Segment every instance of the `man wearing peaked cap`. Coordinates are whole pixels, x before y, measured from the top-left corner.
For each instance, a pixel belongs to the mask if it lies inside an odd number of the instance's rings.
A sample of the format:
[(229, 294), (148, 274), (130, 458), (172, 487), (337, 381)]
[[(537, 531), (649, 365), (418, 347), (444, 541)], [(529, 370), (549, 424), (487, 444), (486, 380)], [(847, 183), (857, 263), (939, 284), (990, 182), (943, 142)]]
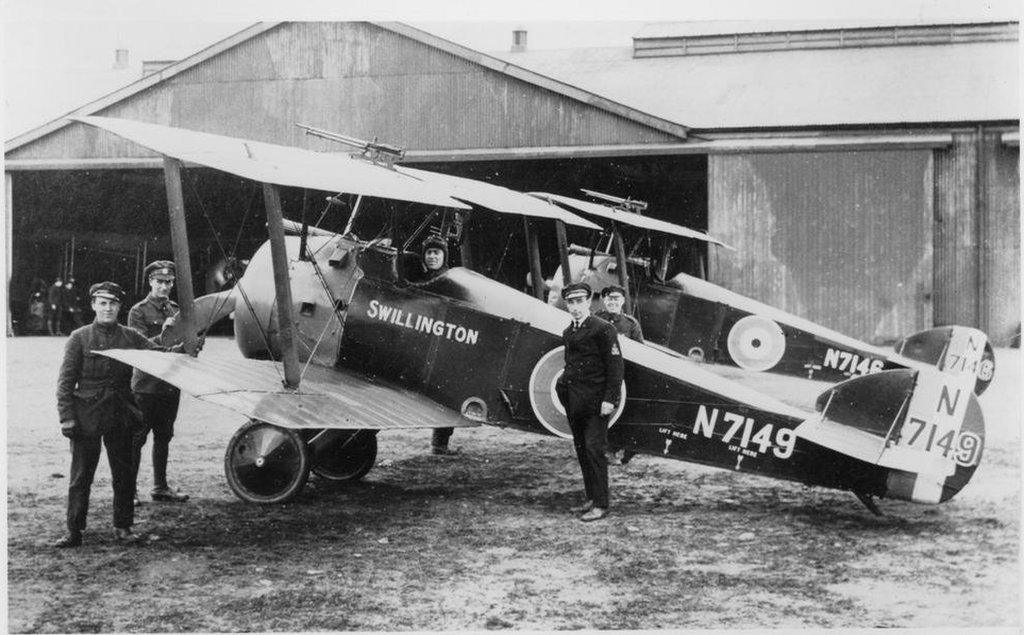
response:
[(148, 280), (154, 276), (159, 276), (165, 279), (174, 280), (176, 276), (176, 268), (173, 261), (165, 260), (158, 260), (148, 264), (144, 270), (144, 277)]
[[(592, 295), (592, 291), (589, 285), (583, 282), (578, 282), (576, 283), (572, 283), (564, 287), (561, 292), (562, 298), (568, 302), (570, 299), (583, 298), (589, 300)], [(589, 316), (589, 311), (587, 313)]]
[(101, 282), (91, 285), (89, 293), (90, 300), (94, 302), (98, 298), (104, 298), (118, 303), (119, 304), (123, 303), (125, 296), (124, 292), (121, 286), (113, 282)]
[[(142, 451), (151, 429), (153, 434), (152, 459), (153, 479), (152, 500), (166, 502), (183, 502), (188, 500), (188, 496), (170, 488), (167, 479), (167, 468), (170, 442), (173, 436), (174, 423), (178, 412), (180, 397), (178, 389), (152, 376), (136, 370), (132, 379), (132, 389), (143, 414), (143, 424), (135, 433), (133, 447), (133, 469), (137, 480)], [(166, 260), (158, 260), (147, 265), (144, 271), (150, 290), (146, 298), (135, 304), (129, 312), (128, 325), (148, 338), (159, 337), (168, 318), (175, 318), (179, 312), (179, 306), (169, 298), (176, 279), (176, 270), (174, 262)], [(137, 497), (136, 504), (141, 504)]]
[(72, 458), (69, 482), (67, 516), (67, 534), (53, 544), (60, 548), (80, 546), (85, 528), (91, 487), (102, 447), (106, 448), (113, 489), (113, 522), (116, 539), (121, 542), (134, 542), (131, 528), (134, 522), (132, 452), (132, 432), (141, 422), (141, 414), (131, 392), (132, 367), (95, 352), (113, 349), (163, 349), (158, 339), (148, 340), (136, 331), (118, 324), (117, 320), (125, 295), (120, 285), (113, 282), (102, 282), (90, 286), (89, 294), (95, 317), (94, 321), (73, 331), (67, 341), (58, 379), (57, 396), (61, 433), (70, 440)]
[(617, 285), (610, 285), (601, 290), (601, 296), (605, 309), (595, 313), (596, 316), (612, 324), (618, 333), (639, 342), (643, 342), (642, 330), (638, 321), (634, 317), (624, 314), (622, 310), (625, 300), (625, 290)]
[(556, 393), (566, 412), (583, 478), (586, 501), (571, 511), (579, 513), (581, 521), (594, 521), (606, 517), (609, 508), (608, 463), (606, 455), (608, 422), (621, 398), (621, 387), (624, 369), (616, 331), (612, 325), (590, 315), (591, 289), (586, 283), (575, 283), (566, 286), (561, 292), (573, 321), (563, 332), (565, 364), (564, 371), (556, 383)]

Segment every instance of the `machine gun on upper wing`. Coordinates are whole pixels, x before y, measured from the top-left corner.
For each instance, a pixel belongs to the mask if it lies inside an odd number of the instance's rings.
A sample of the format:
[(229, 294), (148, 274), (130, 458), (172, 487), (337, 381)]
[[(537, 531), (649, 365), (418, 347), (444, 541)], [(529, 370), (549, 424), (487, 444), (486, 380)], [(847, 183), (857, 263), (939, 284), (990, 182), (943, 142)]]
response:
[[(360, 478), (372, 468), (380, 430), (491, 424), (562, 437), (568, 436), (568, 424), (553, 387), (562, 368), (561, 334), (569, 319), (563, 311), (460, 266), (418, 284), (404, 274), (405, 253), (399, 235), (364, 242), (349, 234), (301, 231), (301, 236), (285, 236), (277, 184), (384, 197), (391, 188), (404, 200), (459, 209), (471, 200), (482, 210), (528, 212), (536, 218), (592, 226), (568, 212), (503, 188), (443, 175), (376, 165), (354, 159), (128, 121), (87, 117), (77, 119), (168, 155), (166, 163), (188, 160), (262, 182), (271, 239), (252, 256), (251, 263), (232, 289), (198, 299), (178, 298), (194, 308), (183, 322), (186, 340), (202, 329), (195, 319), (211, 319), (234, 310), (235, 339), (246, 359), (229, 361), (143, 351), (108, 351), (104, 353), (158, 377), (201, 399), (252, 418), (231, 439), (225, 457), (226, 479), (239, 498), (260, 503), (286, 501), (301, 490), (310, 470), (337, 481)], [(610, 419), (611, 435), (633, 451), (853, 491), (865, 501), (874, 496), (933, 503), (949, 499), (967, 483), (981, 459), (985, 426), (975, 398), (956, 378), (927, 368), (886, 372), (858, 378), (829, 389), (818, 400), (816, 411), (798, 408), (711, 373), (676, 355), (629, 341), (620, 342), (626, 371), (620, 408)], [(169, 205), (173, 210), (183, 204), (170, 169)]]

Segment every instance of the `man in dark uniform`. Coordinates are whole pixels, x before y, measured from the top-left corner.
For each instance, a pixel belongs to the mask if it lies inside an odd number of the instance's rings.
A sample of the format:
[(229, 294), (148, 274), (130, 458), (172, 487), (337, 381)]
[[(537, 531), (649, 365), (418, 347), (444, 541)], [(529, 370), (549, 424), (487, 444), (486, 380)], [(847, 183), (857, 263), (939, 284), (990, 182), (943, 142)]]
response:
[[(153, 472), (153, 487), (151, 494), (153, 501), (174, 502), (186, 502), (189, 496), (170, 488), (167, 481), (167, 468), (170, 442), (173, 436), (173, 429), (179, 406), (180, 394), (178, 389), (152, 376), (136, 370), (132, 379), (132, 389), (143, 415), (143, 425), (136, 430), (133, 446), (132, 464), (136, 482), (141, 459), (141, 453), (151, 429), (153, 433), (152, 462)], [(171, 261), (160, 260), (150, 263), (143, 272), (151, 289), (146, 298), (134, 305), (129, 312), (128, 325), (148, 338), (159, 336), (167, 319), (178, 315), (180, 307), (168, 297), (174, 285), (176, 274), (175, 264)]]
[(638, 342), (643, 342), (642, 330), (638, 320), (621, 312), (625, 301), (625, 292), (622, 287), (615, 285), (610, 285), (601, 290), (601, 295), (605, 310), (597, 311), (594, 315), (612, 324), (618, 333)]
[(130, 390), (132, 367), (96, 353), (99, 351), (118, 348), (145, 349), (161, 349), (161, 345), (116, 322), (125, 295), (120, 286), (112, 282), (103, 282), (91, 286), (89, 293), (95, 321), (72, 332), (67, 342), (58, 380), (57, 399), (62, 434), (70, 439), (72, 457), (67, 508), (67, 534), (54, 543), (54, 547), (76, 547), (81, 544), (86, 522), (91, 487), (103, 443), (106, 449), (113, 484), (113, 521), (116, 539), (121, 542), (134, 541), (131, 529), (134, 522), (132, 456), (132, 430), (141, 423), (141, 415)]
[(83, 326), (82, 305), (82, 299), (79, 290), (75, 285), (75, 278), (69, 277), (65, 283), (62, 294), (65, 313), (64, 320), (64, 324), (69, 326), (69, 328), (77, 328)]
[(591, 289), (586, 283), (573, 283), (561, 290), (573, 322), (562, 332), (565, 351), (565, 370), (556, 383), (556, 392), (566, 412), (583, 477), (586, 496), (586, 503), (571, 510), (582, 514), (581, 521), (594, 521), (606, 517), (609, 508), (608, 465), (606, 454), (608, 421), (620, 400), (624, 366), (615, 329), (611, 324), (590, 315)]
[(57, 277), (52, 285), (48, 288), (47, 295), (48, 323), (48, 327), (50, 335), (63, 335), (62, 326), (63, 308), (63, 282), (61, 278)]

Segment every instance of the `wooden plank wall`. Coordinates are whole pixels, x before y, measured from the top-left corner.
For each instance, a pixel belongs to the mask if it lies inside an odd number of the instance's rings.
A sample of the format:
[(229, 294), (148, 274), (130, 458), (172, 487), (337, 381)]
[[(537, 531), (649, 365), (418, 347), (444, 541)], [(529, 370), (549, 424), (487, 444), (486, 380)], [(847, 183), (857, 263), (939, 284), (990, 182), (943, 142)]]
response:
[[(355, 22), (290, 22), (256, 36), (106, 109), (102, 114), (315, 149), (338, 149), (327, 142), (304, 136), (294, 123), (305, 123), (364, 138), (379, 136), (381, 140), (418, 150), (667, 142), (679, 139), (624, 118), (480, 66), (468, 60), (370, 24)], [(151, 154), (99, 131), (75, 124), (10, 153), (7, 159), (137, 157)]]
[(981, 326), (997, 344), (1005, 346), (1020, 338), (1021, 324), (1021, 256), (1020, 249), (1021, 227), (1019, 148), (1001, 144), (1001, 131), (986, 131), (984, 135), (983, 178), (984, 231), (983, 248), (984, 293), (981, 315)]
[(963, 324), (982, 328), (997, 345), (1008, 345), (1019, 335), (1021, 319), (1020, 305), (1021, 299), (1019, 149), (1002, 145), (1000, 138), (1005, 128), (977, 129), (955, 132), (953, 147), (936, 151), (935, 206), (935, 324)]
[(935, 174), (934, 193), (935, 207), (934, 230), (935, 270), (934, 317), (936, 325), (957, 324), (976, 326), (980, 324), (978, 298), (979, 269), (975, 179), (978, 167), (976, 136), (970, 132), (954, 132), (952, 147), (935, 151)]
[(881, 345), (931, 325), (930, 298), (932, 278), (931, 221), (932, 155), (927, 151), (866, 151), (858, 152), (782, 153), (719, 155), (709, 156), (709, 232), (738, 248), (736, 252), (712, 250), (710, 280), (735, 291), (849, 335)]

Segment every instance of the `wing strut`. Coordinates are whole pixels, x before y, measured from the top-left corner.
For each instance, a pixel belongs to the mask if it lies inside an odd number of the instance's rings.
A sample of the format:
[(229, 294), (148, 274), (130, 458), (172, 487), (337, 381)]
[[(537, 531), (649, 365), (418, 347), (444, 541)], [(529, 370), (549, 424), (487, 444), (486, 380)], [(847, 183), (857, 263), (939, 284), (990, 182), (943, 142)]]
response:
[(563, 282), (563, 287), (568, 285), (572, 282), (568, 256), (568, 244), (565, 225), (564, 221), (560, 219), (556, 219), (556, 232), (562, 272)]
[(287, 388), (298, 389), (300, 380), (300, 370), (294, 335), (295, 330), (292, 312), (292, 301), (284, 236), (283, 217), (278, 186), (267, 183), (262, 183), (266, 210), (268, 231), (271, 247), (271, 256), (277, 303), (279, 335), (285, 378), (284, 383)]
[(617, 224), (613, 220), (612, 229), (613, 244), (617, 263), (619, 283), (623, 288), (625, 292), (625, 301), (623, 311), (628, 314), (632, 314), (632, 301), (629, 284), (626, 255), (621, 232)]
[(188, 240), (186, 228), (184, 204), (181, 181), (181, 164), (179, 160), (166, 155), (163, 158), (165, 182), (167, 193), (172, 245), (177, 272), (176, 280), (180, 310), (179, 319), (183, 325), (185, 351), (194, 358), (197, 353), (197, 343), (194, 313), (194, 297)]
[(543, 274), (542, 276), (537, 230), (533, 226), (529, 217), (524, 216), (523, 221), (529, 259), (532, 286), (535, 298), (544, 300)]

